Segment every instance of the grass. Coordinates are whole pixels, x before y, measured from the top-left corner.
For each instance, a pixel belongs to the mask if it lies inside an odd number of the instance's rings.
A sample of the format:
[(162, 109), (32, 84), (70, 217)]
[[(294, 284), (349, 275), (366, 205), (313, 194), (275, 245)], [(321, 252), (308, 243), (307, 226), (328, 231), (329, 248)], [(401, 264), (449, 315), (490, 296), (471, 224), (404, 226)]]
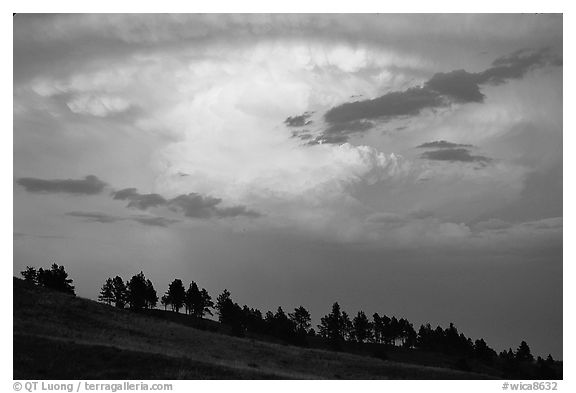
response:
[(466, 372), (444, 367), (430, 366), (435, 362), (427, 360), (422, 364), (412, 364), (393, 360), (406, 355), (391, 353), (380, 357), (310, 348), (302, 348), (254, 339), (233, 337), (226, 334), (226, 329), (213, 321), (202, 322), (202, 326), (197, 326), (185, 316), (174, 316), (172, 312), (156, 311), (151, 314), (139, 314), (80, 298), (28, 285), (21, 280), (14, 278), (14, 379), (478, 379), (489, 378), (486, 374)]

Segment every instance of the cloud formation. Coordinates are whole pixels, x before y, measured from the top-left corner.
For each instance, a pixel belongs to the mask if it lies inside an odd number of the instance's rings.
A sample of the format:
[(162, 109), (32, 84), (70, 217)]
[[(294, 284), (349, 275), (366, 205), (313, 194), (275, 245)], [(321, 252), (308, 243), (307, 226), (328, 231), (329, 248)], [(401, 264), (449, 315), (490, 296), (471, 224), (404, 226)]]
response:
[(90, 212), (74, 211), (66, 213), (66, 215), (83, 219), (88, 222), (107, 223), (113, 223), (121, 221), (134, 221), (147, 226), (166, 227), (174, 223), (178, 222), (178, 220), (159, 216), (150, 216), (138, 215), (125, 217), (121, 216), (112, 215), (100, 212)]
[[(525, 49), (497, 59), (493, 62), (491, 67), (481, 72), (473, 73), (462, 70), (457, 70), (445, 73), (437, 73), (420, 86), (408, 88), (402, 91), (393, 91), (373, 99), (344, 103), (328, 110), (324, 115), (324, 119), (329, 126), (319, 138), (327, 143), (341, 143), (348, 139), (347, 135), (366, 131), (371, 128), (366, 120), (389, 120), (393, 118), (419, 115), (423, 110), (447, 107), (453, 104), (482, 103), (485, 97), (480, 89), (482, 85), (498, 85), (512, 79), (519, 79), (531, 70), (540, 67), (561, 65), (561, 59), (548, 49), (534, 50)], [(346, 126), (359, 123), (367, 126), (354, 129)], [(343, 128), (349, 131), (342, 134)]]
[(451, 149), (456, 148), (464, 148), (473, 147), (472, 145), (468, 144), (462, 144), (454, 143), (443, 140), (438, 140), (440, 141), (435, 141), (424, 143), (420, 145), (417, 146), (417, 148), (436, 148), (440, 149), (449, 148)]
[(244, 206), (219, 207), (218, 205), (223, 201), (219, 198), (215, 198), (210, 196), (204, 196), (194, 193), (180, 195), (170, 200), (167, 205), (172, 209), (182, 211), (186, 217), (197, 218), (222, 218), (243, 216), (252, 218), (261, 217), (260, 213), (248, 209)]
[(305, 112), (304, 114), (296, 116), (291, 116), (287, 118), (284, 122), (287, 126), (292, 127), (302, 127), (308, 125), (312, 123), (312, 120), (308, 120), (312, 114), (311, 112)]
[[(209, 196), (205, 196), (195, 193), (182, 194), (170, 199), (168, 199), (156, 193), (144, 194), (139, 193), (136, 188), (126, 188), (112, 193), (113, 199), (118, 200), (129, 200), (127, 207), (142, 210), (158, 207), (166, 207), (174, 211), (181, 211), (186, 217), (207, 219), (210, 218), (222, 218), (243, 216), (253, 218), (259, 217), (262, 215), (255, 211), (249, 210), (246, 206), (238, 205), (227, 207), (218, 206), (222, 203), (222, 199)], [(160, 225), (168, 223), (165, 221), (151, 221), (146, 217), (141, 219), (151, 225)]]
[(136, 209), (145, 210), (151, 207), (155, 207), (167, 204), (167, 202), (165, 198), (158, 194), (153, 193), (149, 194), (142, 194), (138, 193), (136, 188), (126, 188), (121, 190), (113, 192), (113, 199), (118, 200), (129, 200), (127, 207), (136, 208)]
[(478, 155), (472, 155), (468, 149), (460, 148), (446, 148), (442, 149), (429, 151), (422, 153), (421, 158), (438, 161), (461, 162), (476, 163), (485, 164), (489, 163), (491, 159), (487, 157)]
[(89, 222), (110, 223), (116, 222), (125, 219), (121, 217), (114, 216), (99, 212), (86, 212), (74, 211), (66, 213), (67, 216), (82, 218)]
[(22, 186), (27, 191), (33, 193), (62, 193), (76, 195), (92, 195), (101, 193), (107, 185), (107, 184), (94, 175), (90, 175), (81, 180), (69, 179), (57, 179), (47, 180), (43, 179), (26, 177), (17, 179), (16, 183)]

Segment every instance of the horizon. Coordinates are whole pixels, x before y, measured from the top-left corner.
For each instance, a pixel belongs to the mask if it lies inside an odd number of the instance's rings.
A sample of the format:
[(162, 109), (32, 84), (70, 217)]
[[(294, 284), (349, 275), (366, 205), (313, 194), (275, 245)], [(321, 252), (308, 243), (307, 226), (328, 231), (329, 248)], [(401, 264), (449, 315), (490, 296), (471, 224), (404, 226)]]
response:
[(265, 311), (281, 307), (288, 313), (301, 304), (311, 312), (314, 328), (335, 301), (352, 316), (358, 311), (407, 318), (416, 328), (425, 323), (446, 327), (451, 322), (469, 338), (482, 338), (499, 352), (527, 341), (534, 354), (562, 359), (562, 237), (563, 231), (562, 184), (562, 15), (325, 14), (161, 15), (47, 15), (17, 14), (14, 18), (14, 250), (13, 275), (18, 277), (25, 266), (45, 267), (55, 262), (66, 267), (80, 296), (95, 300), (106, 278), (118, 275), (125, 279), (143, 270), (161, 295), (175, 277), (207, 289), (214, 299), (226, 287), (236, 302)]

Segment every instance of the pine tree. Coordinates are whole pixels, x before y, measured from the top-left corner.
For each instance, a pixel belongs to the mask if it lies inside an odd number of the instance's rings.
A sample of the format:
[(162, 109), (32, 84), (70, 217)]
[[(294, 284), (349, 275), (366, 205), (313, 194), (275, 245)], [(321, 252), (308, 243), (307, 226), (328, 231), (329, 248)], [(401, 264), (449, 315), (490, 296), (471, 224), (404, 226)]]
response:
[(104, 284), (98, 297), (98, 300), (109, 305), (114, 301), (114, 287), (112, 278), (108, 278)]
[(24, 278), (25, 281), (33, 284), (37, 284), (37, 274), (38, 274), (35, 268), (27, 266), (25, 270), (21, 272), (21, 274)]
[(121, 277), (117, 276), (113, 279), (113, 300), (115, 307), (120, 308), (124, 308), (127, 300), (127, 289)]

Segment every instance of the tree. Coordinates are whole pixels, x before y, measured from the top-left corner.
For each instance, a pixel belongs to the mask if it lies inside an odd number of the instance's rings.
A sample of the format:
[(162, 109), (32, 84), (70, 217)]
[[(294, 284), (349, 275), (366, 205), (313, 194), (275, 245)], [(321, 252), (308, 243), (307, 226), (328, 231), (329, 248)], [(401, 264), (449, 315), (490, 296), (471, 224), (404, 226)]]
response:
[(49, 270), (39, 269), (37, 275), (37, 281), (39, 285), (58, 291), (75, 295), (74, 286), (70, 284), (72, 284), (73, 280), (68, 278), (68, 274), (65, 270), (64, 266), (60, 266), (54, 263)]
[(146, 280), (146, 294), (145, 298), (146, 302), (146, 308), (151, 309), (155, 308), (158, 302), (158, 298), (157, 293), (151, 281), (150, 280)]
[(295, 327), (298, 332), (304, 332), (304, 335), (310, 329), (311, 325), (311, 317), (309, 312), (302, 306), (295, 308), (294, 312), (289, 314), (290, 320), (294, 323)]
[(202, 301), (201, 293), (196, 283), (193, 280), (189, 287), (186, 291), (185, 296), (185, 302), (184, 300), (185, 305), (186, 313), (193, 314), (191, 315), (197, 316), (196, 312), (200, 306)]
[(145, 308), (147, 304), (147, 296), (148, 292), (146, 279), (142, 271), (138, 274), (133, 276), (130, 280), (127, 285), (127, 300), (131, 309), (136, 311), (141, 310)]
[(25, 270), (21, 272), (21, 274), (24, 278), (25, 281), (33, 284), (37, 284), (37, 274), (38, 274), (35, 268), (27, 266)]
[(115, 307), (120, 308), (124, 308), (127, 300), (127, 289), (121, 277), (117, 276), (112, 280), (113, 286), (113, 300)]
[(342, 331), (344, 340), (353, 341), (354, 339), (354, 332), (353, 325), (352, 321), (348, 315), (345, 311), (342, 311), (341, 319), (342, 321)]
[(371, 326), (370, 322), (367, 317), (363, 311), (359, 311), (357, 315), (353, 320), (353, 335), (356, 341), (362, 343), (368, 339), (371, 335)]
[(200, 298), (201, 300), (199, 304), (197, 309), (195, 309), (195, 315), (196, 315), (201, 318), (206, 314), (213, 315), (211, 309), (215, 308), (214, 307), (214, 304), (211, 297), (205, 288), (201, 288), (203, 289), (200, 292)]
[(109, 305), (114, 301), (114, 287), (112, 278), (108, 278), (104, 284), (98, 297), (98, 300)]
[(215, 308), (216, 308), (218, 314), (219, 322), (223, 323), (227, 323), (227, 321), (230, 317), (230, 311), (233, 304), (230, 293), (227, 289), (223, 289), (225, 290), (218, 296), (216, 300), (216, 304)]
[(321, 318), (321, 322), (318, 326), (319, 332), (321, 336), (330, 340), (333, 344), (337, 345), (344, 340), (344, 336), (345, 322), (342, 316), (339, 304), (335, 302), (332, 307), (332, 311), (327, 315)]
[(186, 294), (186, 292), (182, 282), (180, 279), (175, 279), (169, 286), (167, 294), (170, 303), (172, 307), (173, 311), (179, 312), (179, 311), (184, 305)]
[(245, 316), (242, 308), (236, 303), (232, 301), (230, 292), (225, 288), (224, 291), (217, 297), (216, 306), (220, 322), (224, 324), (229, 325), (232, 329), (233, 334), (240, 336), (244, 335), (246, 328)]
[(528, 345), (525, 341), (522, 341), (520, 345), (515, 354), (515, 359), (519, 361), (521, 361), (532, 362), (534, 359), (531, 353), (530, 349)]

